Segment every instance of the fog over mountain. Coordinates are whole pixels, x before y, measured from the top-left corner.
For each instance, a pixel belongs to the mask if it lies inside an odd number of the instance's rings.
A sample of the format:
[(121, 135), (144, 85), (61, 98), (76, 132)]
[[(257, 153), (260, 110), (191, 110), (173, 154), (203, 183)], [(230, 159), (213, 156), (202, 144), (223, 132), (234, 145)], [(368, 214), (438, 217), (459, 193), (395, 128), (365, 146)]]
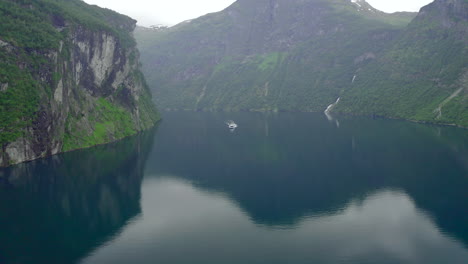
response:
[[(236, 1), (232, 0), (201, 0), (197, 1), (185, 0), (174, 0), (170, 1), (158, 0), (153, 1), (143, 0), (126, 1), (124, 0), (85, 0), (85, 2), (114, 10), (121, 13), (125, 14), (138, 20), (138, 25), (149, 27), (147, 26), (162, 24), (171, 26), (189, 19), (193, 19), (208, 13), (220, 11)], [(369, 0), (368, 2), (377, 9), (389, 13), (399, 11), (417, 11), (423, 6), (431, 2), (431, 0), (396, 0), (392, 1), (382, 0)], [(349, 0), (354, 2), (358, 2), (361, 0)]]

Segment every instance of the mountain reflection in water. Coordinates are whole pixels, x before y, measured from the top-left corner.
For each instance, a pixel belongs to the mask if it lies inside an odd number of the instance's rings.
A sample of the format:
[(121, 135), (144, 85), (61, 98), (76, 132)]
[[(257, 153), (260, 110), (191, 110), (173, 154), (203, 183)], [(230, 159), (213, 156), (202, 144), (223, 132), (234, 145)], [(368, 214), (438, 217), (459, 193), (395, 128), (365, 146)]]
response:
[[(121, 143), (58, 156), (44, 161), (26, 164), (3, 171), (4, 185), (1, 189), (0, 263), (26, 263), (33, 258), (36, 263), (213, 263), (468, 263), (468, 196), (468, 132), (462, 129), (430, 126), (399, 121), (335, 116), (330, 122), (325, 115), (304, 113), (198, 113), (168, 112), (154, 134), (129, 139)], [(233, 133), (226, 128), (224, 120), (234, 119), (240, 125)]]
[(458, 242), (451, 239), (440, 232), (428, 215), (420, 211), (405, 193), (395, 190), (383, 190), (369, 195), (363, 200), (352, 200), (343, 208), (333, 214), (304, 218), (292, 227), (287, 228), (265, 225), (258, 225), (225, 194), (202, 191), (185, 181), (171, 177), (146, 179), (142, 192), (142, 208), (145, 213), (145, 220), (131, 223), (119, 238), (112, 243), (99, 249), (82, 263), (328, 263), (444, 263), (448, 258), (454, 263), (464, 263), (468, 256), (467, 250)]
[(149, 132), (112, 144), (63, 154), (51, 158), (18, 165), (11, 168), (0, 170), (0, 263), (74, 263), (94, 249), (113, 238), (129, 221), (141, 213), (140, 199), (144, 165), (154, 136), (154, 132)]

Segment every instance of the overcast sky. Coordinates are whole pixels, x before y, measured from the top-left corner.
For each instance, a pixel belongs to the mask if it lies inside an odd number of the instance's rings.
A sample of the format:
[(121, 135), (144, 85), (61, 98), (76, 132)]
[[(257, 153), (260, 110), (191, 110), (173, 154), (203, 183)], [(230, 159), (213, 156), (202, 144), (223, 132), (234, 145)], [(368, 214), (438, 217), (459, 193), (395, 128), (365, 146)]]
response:
[[(84, 0), (85, 2), (114, 10), (138, 20), (138, 25), (147, 26), (159, 24), (172, 25), (176, 24), (185, 20), (196, 18), (207, 13), (219, 11), (230, 5), (235, 0)], [(423, 6), (433, 1), (431, 0), (367, 0), (371, 5), (378, 9), (386, 12), (405, 11), (417, 11)]]

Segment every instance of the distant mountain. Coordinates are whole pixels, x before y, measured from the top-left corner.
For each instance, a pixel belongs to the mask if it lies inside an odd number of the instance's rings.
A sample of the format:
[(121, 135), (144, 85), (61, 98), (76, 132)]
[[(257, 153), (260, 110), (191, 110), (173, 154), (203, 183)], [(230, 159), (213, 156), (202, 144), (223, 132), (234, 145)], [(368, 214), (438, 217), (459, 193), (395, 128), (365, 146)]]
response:
[(396, 42), (387, 49), (384, 54), (372, 62), (360, 72), (356, 73), (355, 81), (351, 87), (345, 90), (339, 103), (334, 110), (339, 112), (392, 117), (448, 124), (455, 124), (468, 127), (468, 0), (438, 0), (421, 9), (420, 13), (410, 24)]
[(365, 1), (354, 0), (239, 0), (225, 10), (182, 23), (169, 29), (151, 30), (137, 29), (135, 35), (142, 54), (143, 69), (161, 107), (171, 109), (202, 110), (297, 111), (322, 111), (340, 98), (339, 103), (329, 110), (333, 112), (400, 118), (437, 123), (458, 125), (468, 127), (468, 76), (467, 33), (468, 0), (438, 0), (423, 8), (415, 19), (416, 13), (401, 13), (387, 14), (376, 10)]
[(159, 30), (137, 29), (135, 34), (142, 56), (143, 70), (161, 108), (196, 110), (304, 111), (322, 111), (339, 97), (351, 84), (355, 73), (378, 57), (399, 35), (416, 14), (412, 13), (386, 14), (371, 7), (367, 2), (357, 0), (239, 0), (225, 10), (182, 23), (172, 28)]
[(131, 33), (135, 27), (135, 20), (110, 10), (88, 5), (80, 0), (0, 0), (0, 167), (44, 157), (66, 151), (107, 143), (136, 133), (152, 126), (159, 118), (139, 65), (139, 53)]

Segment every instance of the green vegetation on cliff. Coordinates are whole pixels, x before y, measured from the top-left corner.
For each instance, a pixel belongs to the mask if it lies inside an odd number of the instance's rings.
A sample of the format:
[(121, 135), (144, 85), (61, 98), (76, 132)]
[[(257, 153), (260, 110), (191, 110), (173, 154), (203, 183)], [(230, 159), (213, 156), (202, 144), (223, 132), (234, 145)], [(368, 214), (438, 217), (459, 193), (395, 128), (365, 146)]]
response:
[[(136, 133), (153, 125), (159, 118), (144, 78), (139, 68), (139, 55), (132, 34), (136, 21), (128, 17), (107, 9), (91, 6), (80, 0), (1, 0), (0, 6), (0, 166), (37, 158), (60, 152), (111, 142)], [(14, 142), (15, 146), (10, 149), (8, 145)]]
[(50, 90), (49, 85), (34, 80), (35, 75), (41, 74), (41, 68), (52, 68), (54, 63), (46, 58), (46, 53), (59, 48), (60, 42), (66, 40), (68, 31), (61, 32), (53, 26), (66, 27), (65, 23), (73, 23), (73, 26), (84, 26), (96, 30), (105, 30), (117, 34), (125, 44), (135, 43), (128, 33), (118, 27), (112, 25), (117, 19), (125, 19), (131, 22), (131, 19), (109, 10), (91, 7), (81, 1), (39, 0), (6, 1), (0, 1), (0, 83), (3, 87), (0, 92), (0, 145), (14, 141), (23, 134), (23, 129), (32, 123), (39, 108), (39, 102), (40, 90)]
[[(112, 140), (113, 137), (121, 138), (129, 136), (136, 133), (134, 128), (131, 116), (125, 109), (114, 104), (103, 98), (99, 98), (96, 102), (92, 116), (87, 118), (93, 121), (94, 128), (90, 129), (84, 127), (80, 127), (80, 123), (78, 119), (83, 118), (69, 114), (66, 125), (66, 131), (63, 150), (66, 151), (93, 146), (106, 143)], [(87, 133), (88, 130), (93, 130), (92, 135)]]
[(0, 50), (0, 145), (13, 141), (22, 135), (22, 131), (26, 126), (30, 125), (38, 108), (38, 89), (37, 84), (29, 73), (20, 70), (15, 64), (11, 57)]
[(100, 30), (110, 32), (121, 38), (122, 42), (129, 45), (134, 44), (134, 40), (128, 33), (128, 28), (117, 26), (126, 23), (134, 23), (134, 20), (130, 18), (110, 10), (91, 6), (80, 0), (23, 0), (19, 1), (5, 0), (0, 1), (0, 30), (2, 40), (6, 41), (18, 47), (22, 47), (32, 49), (47, 49), (58, 48), (59, 41), (64, 39), (67, 32), (61, 32), (55, 28), (58, 27), (80, 26), (93, 30)]

